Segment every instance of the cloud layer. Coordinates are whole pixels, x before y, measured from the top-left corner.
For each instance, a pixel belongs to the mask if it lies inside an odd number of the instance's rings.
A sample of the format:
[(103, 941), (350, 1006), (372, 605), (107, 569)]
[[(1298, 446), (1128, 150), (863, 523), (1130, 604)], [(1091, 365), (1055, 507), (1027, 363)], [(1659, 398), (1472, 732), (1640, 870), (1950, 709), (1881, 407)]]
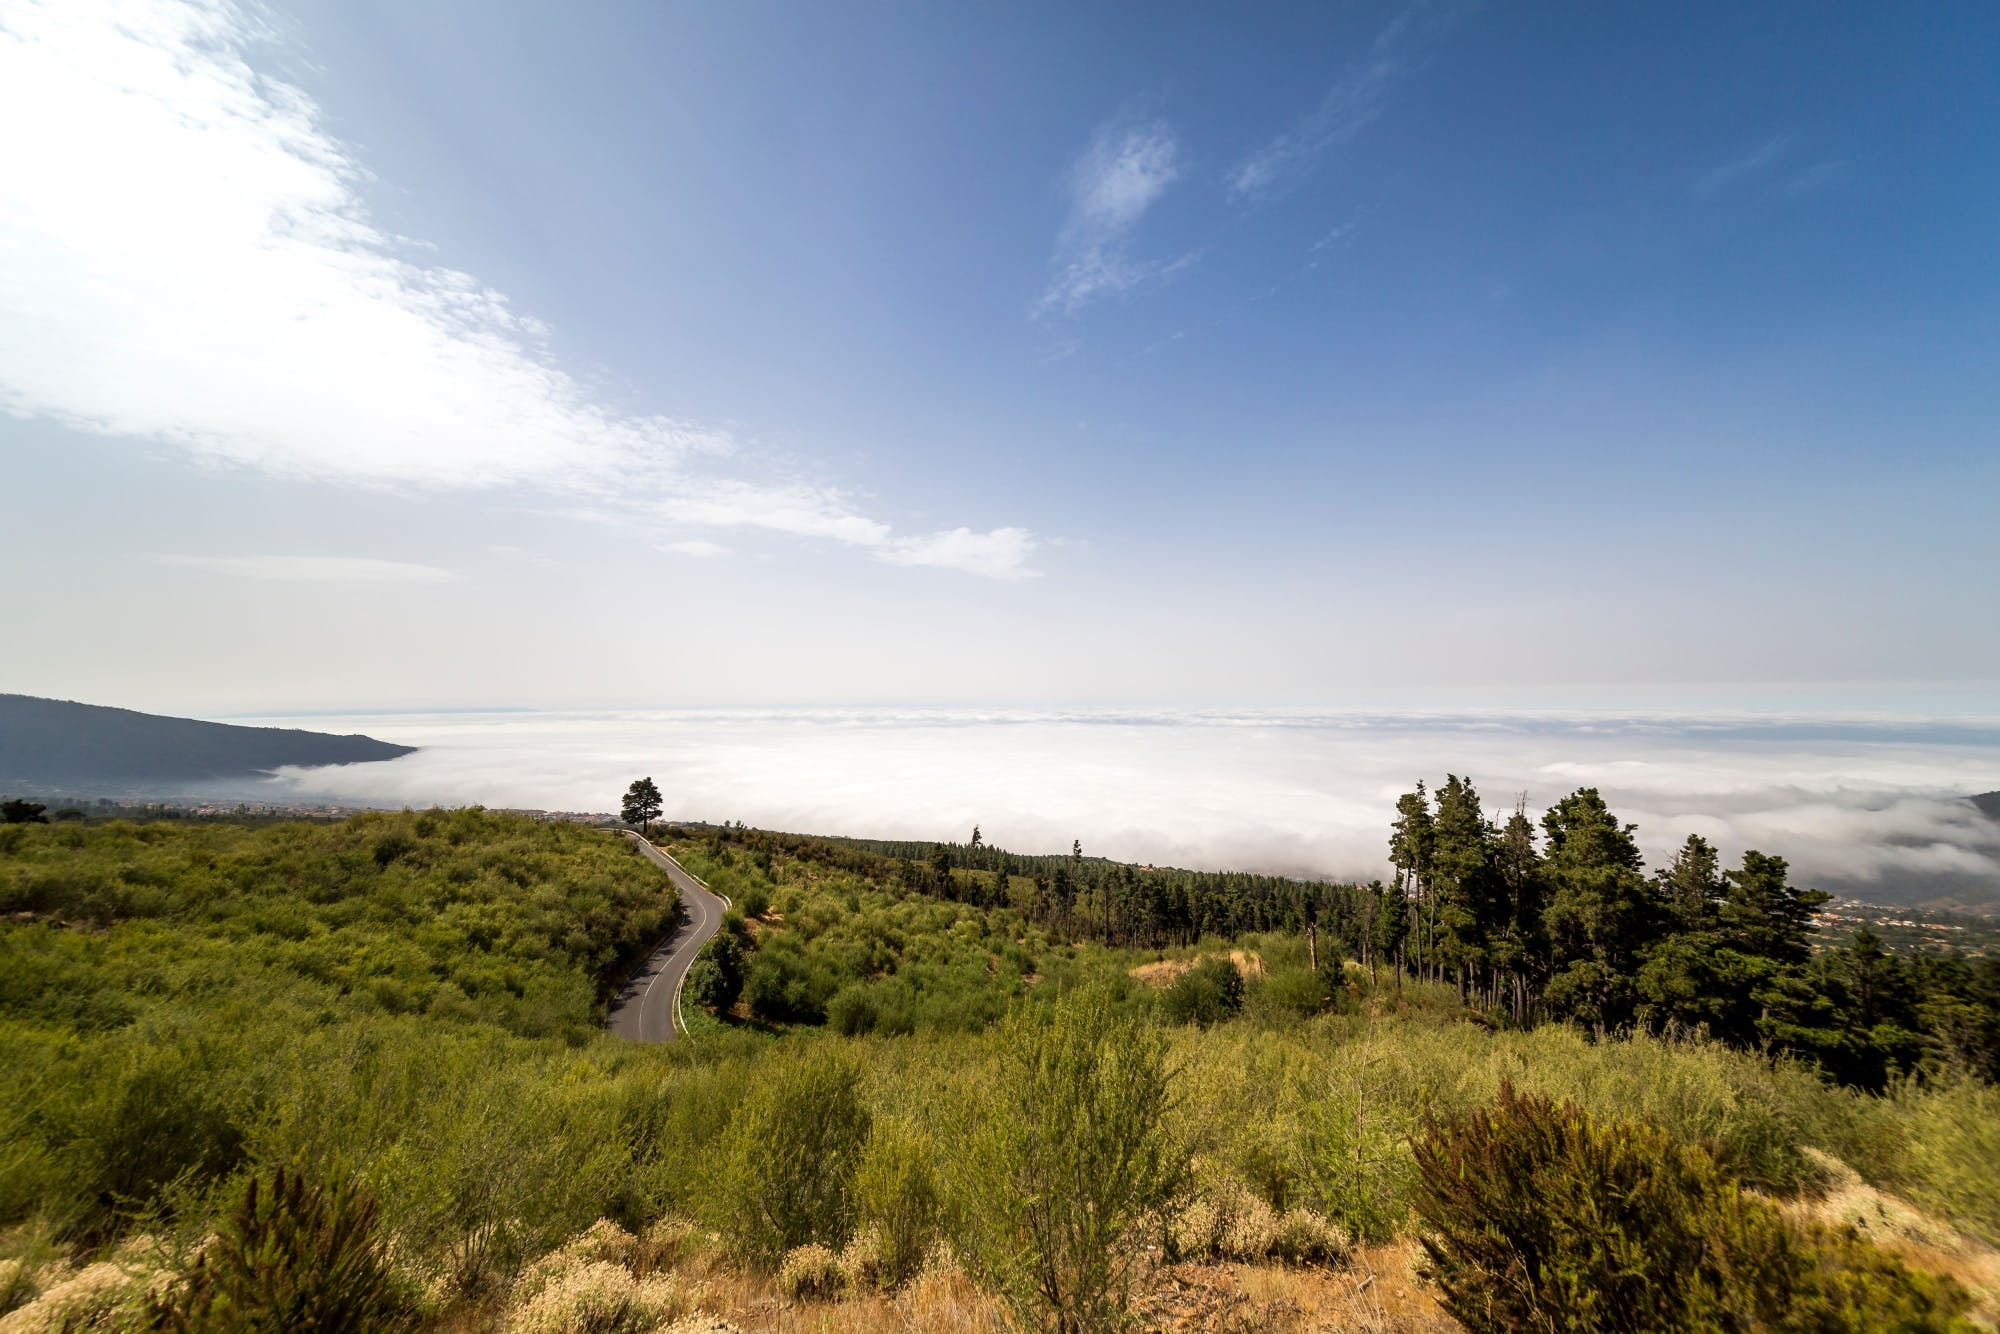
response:
[[(718, 477), (715, 468), (743, 451), (728, 434), (662, 416), (630, 415), (607, 407), (547, 355), (543, 328), (474, 276), (425, 260), (371, 224), (361, 196), (368, 174), (301, 90), (257, 73), (247, 56), (261, 35), (250, 16), (225, 0), (130, 0), (102, 5), (23, 0), (0, 13), (0, 122), (16, 128), (0, 138), (0, 407), (105, 434), (171, 442), (205, 461), (324, 481), (430, 489), (524, 487), (683, 526), (758, 528), (851, 544), (897, 564), (929, 563), (1007, 577), (1024, 572), (1037, 543), (1019, 529), (900, 538), (824, 486)], [(635, 495), (628, 478), (651, 479)]]
[(1456, 12), (1449, 6), (1427, 13), (1420, 4), (1406, 10), (1377, 35), (1366, 52), (1297, 123), (1236, 162), (1223, 176), (1231, 197), (1247, 199), (1280, 194), (1302, 180), (1322, 153), (1353, 140), (1382, 114), (1391, 90), (1408, 74), (1413, 52), (1452, 23)]
[(549, 808), (606, 809), (635, 774), (653, 772), (668, 795), (669, 814), (809, 831), (926, 839), (963, 838), (977, 821), (990, 841), (1020, 851), (1059, 851), (1080, 837), (1088, 851), (1136, 861), (1371, 878), (1381, 874), (1392, 802), (1416, 780), (1469, 773), (1496, 814), (1523, 794), (1536, 812), (1578, 786), (1598, 785), (1621, 816), (1639, 824), (1643, 849), (1656, 866), (1691, 832), (1711, 838), (1732, 858), (1752, 847), (1788, 857), (1805, 880), (1864, 896), (1917, 899), (1954, 895), (2000, 905), (2000, 826), (1957, 798), (2000, 786), (2000, 726), (1914, 730), (1879, 724), (1528, 716), (1456, 717), (1214, 713), (1148, 715), (828, 711), (343, 718), (339, 726), (429, 748), (392, 764), (290, 776), (282, 787), (298, 794), (363, 796), (383, 803), (476, 802)]
[(1069, 210), (1057, 246), (1054, 277), (1041, 299), (1040, 311), (1073, 314), (1098, 298), (1119, 295), (1147, 280), (1167, 273), (1180, 262), (1142, 262), (1131, 255), (1127, 237), (1181, 173), (1178, 142), (1171, 129), (1162, 122), (1139, 125), (1112, 124), (1102, 127), (1068, 173)]

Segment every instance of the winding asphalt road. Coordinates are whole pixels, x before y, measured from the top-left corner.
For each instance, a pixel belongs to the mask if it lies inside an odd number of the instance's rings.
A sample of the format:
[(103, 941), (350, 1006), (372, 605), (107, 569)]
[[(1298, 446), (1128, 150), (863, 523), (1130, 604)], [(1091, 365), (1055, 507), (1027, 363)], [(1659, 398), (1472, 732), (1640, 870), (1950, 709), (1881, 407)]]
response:
[(612, 1033), (635, 1041), (656, 1042), (673, 1041), (678, 1035), (680, 990), (687, 971), (704, 944), (717, 933), (729, 904), (660, 850), (634, 831), (622, 830), (654, 864), (664, 870), (679, 893), (686, 912), (677, 929), (648, 959), (612, 1000), (606, 1024)]

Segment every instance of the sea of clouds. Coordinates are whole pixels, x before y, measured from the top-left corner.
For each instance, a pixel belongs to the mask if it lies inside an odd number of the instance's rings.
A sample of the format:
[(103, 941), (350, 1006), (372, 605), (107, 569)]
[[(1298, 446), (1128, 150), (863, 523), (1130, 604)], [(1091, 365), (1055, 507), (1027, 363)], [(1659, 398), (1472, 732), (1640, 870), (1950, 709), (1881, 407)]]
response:
[(1154, 864), (1262, 870), (1364, 879), (1382, 875), (1390, 812), (1397, 794), (1450, 772), (1470, 776), (1496, 816), (1524, 797), (1532, 814), (1579, 786), (1597, 786), (1622, 818), (1637, 823), (1648, 860), (1657, 864), (1689, 833), (1703, 834), (1733, 858), (1751, 846), (1788, 857), (1803, 879), (1859, 898), (2000, 904), (2000, 826), (1962, 798), (2000, 788), (2000, 720), (1934, 721), (1703, 716), (1251, 712), (734, 711), (440, 713), (255, 719), (325, 731), (358, 731), (423, 748), (393, 762), (281, 773), (270, 792), (283, 799), (611, 810), (632, 778), (651, 774), (665, 792), (669, 817), (876, 837), (965, 840), (977, 822), (988, 841), (1021, 852), (1065, 851), (1076, 838), (1093, 854)]

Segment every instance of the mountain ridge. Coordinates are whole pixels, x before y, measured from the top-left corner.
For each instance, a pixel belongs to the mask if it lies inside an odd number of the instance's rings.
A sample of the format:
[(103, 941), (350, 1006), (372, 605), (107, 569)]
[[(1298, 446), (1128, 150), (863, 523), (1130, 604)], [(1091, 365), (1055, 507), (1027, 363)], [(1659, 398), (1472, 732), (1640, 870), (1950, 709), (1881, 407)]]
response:
[(184, 784), (260, 778), (283, 766), (313, 767), (382, 761), (413, 753), (417, 748), (357, 734), (338, 735), (294, 729), (254, 727), (151, 714), (123, 708), (16, 694), (0, 694), (0, 787), (64, 789), (92, 785), (160, 788)]

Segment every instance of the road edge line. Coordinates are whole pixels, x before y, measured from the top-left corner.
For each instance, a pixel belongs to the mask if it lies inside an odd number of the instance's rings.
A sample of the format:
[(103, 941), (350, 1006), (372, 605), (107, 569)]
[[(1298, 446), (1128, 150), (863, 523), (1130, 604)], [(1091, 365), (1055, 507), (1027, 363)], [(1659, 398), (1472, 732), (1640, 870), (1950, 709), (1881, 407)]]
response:
[[(723, 903), (726, 911), (733, 907), (733, 901), (727, 896), (718, 894), (703, 880), (687, 870), (674, 856), (663, 849), (657, 849), (662, 856), (702, 889)], [(687, 975), (684, 971), (677, 980), (673, 1001), (673, 1018), (680, 1035), (684, 1039), (690, 1037), (684, 1020), (682, 996)], [(690, 961), (688, 972), (699, 959), (701, 953), (714, 938), (713, 935)], [(719, 922), (716, 934), (720, 934), (723, 928)]]

